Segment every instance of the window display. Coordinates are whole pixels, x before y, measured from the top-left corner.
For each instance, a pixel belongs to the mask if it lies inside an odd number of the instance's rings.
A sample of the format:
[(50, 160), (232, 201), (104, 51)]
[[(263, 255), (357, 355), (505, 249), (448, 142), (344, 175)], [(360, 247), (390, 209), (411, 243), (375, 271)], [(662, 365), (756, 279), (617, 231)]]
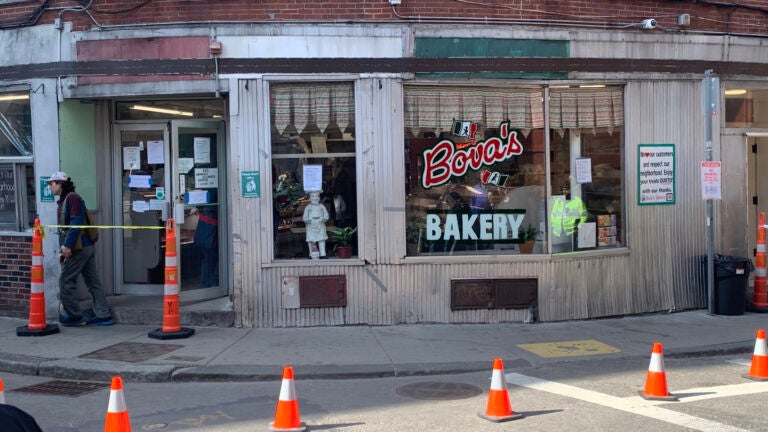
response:
[[(270, 110), (272, 129), (272, 182), (274, 255), (275, 259), (290, 259), (331, 258), (331, 251), (337, 251), (340, 241), (332, 234), (338, 228), (355, 228), (357, 224), (356, 156), (354, 115), (354, 83), (324, 82), (303, 83), (273, 83), (270, 87)], [(318, 220), (310, 218), (313, 224), (310, 228), (304, 217), (308, 208), (313, 209), (323, 205), (325, 212), (314, 210), (313, 214), (325, 215)], [(344, 241), (352, 246), (353, 254), (357, 253), (356, 237)], [(324, 234), (311, 236), (312, 232)], [(312, 191), (316, 195), (311, 201)]]
[[(29, 94), (23, 93), (0, 94), (0, 162), (5, 162), (0, 165), (0, 180), (2, 184), (0, 191), (0, 230), (17, 231), (29, 228), (33, 225), (36, 213), (35, 190), (36, 186), (33, 165), (33, 150), (31, 116), (31, 108)], [(45, 195), (46, 189), (42, 188), (41, 192)]]
[[(510, 254), (562, 252), (596, 247), (598, 234), (592, 223), (598, 214), (613, 216), (613, 246), (622, 245), (621, 211), (623, 207), (622, 127), (623, 123), (622, 89), (617, 87), (590, 89), (571, 88), (560, 90), (479, 87), (407, 86), (405, 90), (404, 113), (405, 117), (406, 227), (407, 255)], [(544, 121), (544, 94), (551, 96), (550, 116)], [(546, 190), (549, 177), (552, 190)], [(552, 247), (548, 245), (551, 233)]]

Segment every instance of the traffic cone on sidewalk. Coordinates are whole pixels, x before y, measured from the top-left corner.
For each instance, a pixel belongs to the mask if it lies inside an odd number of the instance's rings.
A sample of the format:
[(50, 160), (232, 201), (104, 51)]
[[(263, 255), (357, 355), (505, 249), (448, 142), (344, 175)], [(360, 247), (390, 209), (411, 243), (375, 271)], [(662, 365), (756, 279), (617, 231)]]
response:
[(166, 223), (166, 244), (165, 267), (165, 277), (163, 311), (163, 327), (149, 332), (148, 337), (162, 340), (187, 338), (194, 334), (194, 329), (188, 328), (183, 328), (180, 326), (179, 303), (179, 283), (177, 261), (176, 246), (175, 223), (174, 219), (169, 218)]
[(0, 379), (0, 404), (5, 404), (4, 387), (2, 379)]
[(126, 405), (123, 393), (123, 383), (121, 377), (116, 376), (112, 378), (110, 395), (104, 430), (104, 432), (131, 432), (131, 428), (128, 411)]
[(747, 304), (747, 311), (764, 313), (768, 311), (768, 263), (766, 257), (767, 250), (766, 241), (766, 212), (759, 212), (756, 242), (755, 265), (755, 272), (753, 288), (753, 296), (752, 301)]
[(493, 364), (493, 370), (486, 410), (484, 413), (478, 413), (478, 416), (493, 422), (502, 422), (522, 418), (522, 414), (517, 414), (513, 412), (505, 379), (502, 359), (495, 358)]
[(651, 358), (644, 389), (639, 393), (644, 399), (653, 400), (676, 401), (679, 399), (669, 393), (667, 383), (664, 365), (662, 344), (658, 342), (654, 342), (652, 350)]
[(745, 378), (757, 381), (768, 381), (768, 350), (766, 340), (766, 333), (764, 329), (757, 329), (755, 346), (749, 373), (742, 375)]
[(58, 333), (59, 329), (58, 325), (46, 323), (45, 311), (44, 278), (43, 258), (42, 235), (42, 228), (40, 225), (40, 220), (36, 219), (34, 225), (32, 243), (32, 261), (31, 274), (29, 324), (26, 326), (17, 327), (17, 336), (43, 336)]
[(270, 431), (306, 431), (306, 423), (301, 422), (300, 417), (300, 412), (294, 384), (294, 378), (292, 366), (286, 366), (284, 369), (280, 393), (276, 408), (274, 422), (270, 423), (269, 428)]

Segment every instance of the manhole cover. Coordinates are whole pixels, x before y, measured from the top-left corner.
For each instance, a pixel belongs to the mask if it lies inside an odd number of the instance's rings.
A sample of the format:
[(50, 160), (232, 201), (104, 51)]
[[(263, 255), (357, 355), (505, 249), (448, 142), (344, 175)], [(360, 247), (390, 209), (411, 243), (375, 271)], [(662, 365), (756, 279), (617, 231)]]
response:
[(38, 393), (43, 394), (65, 396), (75, 397), (98, 390), (109, 387), (110, 383), (75, 381), (56, 380), (42, 383), (11, 390), (17, 392)]
[(449, 382), (419, 382), (402, 386), (396, 389), (396, 393), (402, 396), (425, 400), (454, 400), (471, 398), (482, 393), (480, 388), (468, 384)]
[(83, 358), (128, 362), (140, 362), (164, 355), (168, 353), (184, 347), (183, 345), (178, 345), (145, 343), (123, 342), (86, 354), (79, 356)]

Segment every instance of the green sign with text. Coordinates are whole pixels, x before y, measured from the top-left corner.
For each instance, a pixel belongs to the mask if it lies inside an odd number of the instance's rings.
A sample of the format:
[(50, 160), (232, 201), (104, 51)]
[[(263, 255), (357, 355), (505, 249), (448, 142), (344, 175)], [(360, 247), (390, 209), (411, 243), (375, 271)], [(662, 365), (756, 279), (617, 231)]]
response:
[(258, 198), (260, 195), (260, 173), (257, 171), (242, 171), (241, 174), (241, 190), (243, 198)]

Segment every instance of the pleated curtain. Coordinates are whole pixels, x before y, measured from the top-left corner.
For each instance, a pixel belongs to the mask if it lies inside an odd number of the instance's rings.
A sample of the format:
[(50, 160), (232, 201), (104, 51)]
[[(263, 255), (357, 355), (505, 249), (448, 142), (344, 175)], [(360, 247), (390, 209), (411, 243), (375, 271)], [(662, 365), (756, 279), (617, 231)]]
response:
[(309, 125), (316, 125), (320, 131), (325, 132), (331, 123), (336, 123), (342, 132), (350, 126), (354, 126), (354, 89), (352, 83), (276, 83), (271, 85), (271, 108), (273, 125), (281, 135), (292, 127), (301, 134)]

